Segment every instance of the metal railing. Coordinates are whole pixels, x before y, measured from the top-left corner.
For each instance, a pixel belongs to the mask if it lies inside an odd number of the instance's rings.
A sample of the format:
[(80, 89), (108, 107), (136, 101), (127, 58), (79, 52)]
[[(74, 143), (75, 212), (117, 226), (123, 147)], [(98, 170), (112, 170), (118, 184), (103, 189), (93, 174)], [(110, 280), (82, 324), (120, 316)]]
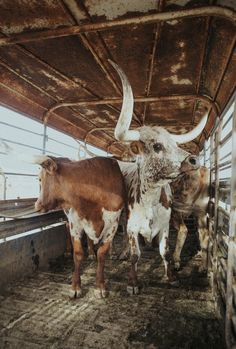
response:
[[(227, 347), (231, 349), (236, 347), (236, 94), (234, 94), (221, 117), (212, 131), (210, 138), (210, 145), (205, 144), (204, 151), (204, 156), (205, 164), (210, 168), (211, 180), (211, 186), (215, 189), (210, 200), (210, 206), (215, 208), (210, 212), (210, 232), (209, 255), (209, 263), (210, 273), (212, 277), (213, 291), (219, 311), (225, 319), (225, 330)], [(232, 121), (232, 127), (229, 126)]]

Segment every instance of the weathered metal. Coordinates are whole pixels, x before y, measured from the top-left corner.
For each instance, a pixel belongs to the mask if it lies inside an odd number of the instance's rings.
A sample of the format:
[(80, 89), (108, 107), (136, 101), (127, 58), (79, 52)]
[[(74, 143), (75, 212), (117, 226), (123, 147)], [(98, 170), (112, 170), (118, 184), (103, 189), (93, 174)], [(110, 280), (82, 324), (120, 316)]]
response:
[(10, 236), (19, 234), (28, 231), (38, 228), (40, 228), (43, 226), (47, 226), (51, 224), (56, 224), (54, 223), (64, 221), (66, 220), (66, 218), (63, 211), (56, 211), (58, 212), (53, 212), (42, 215), (37, 216), (28, 218), (24, 218), (17, 220), (10, 220), (3, 222), (1, 222), (0, 229), (0, 238), (3, 239)]
[[(232, 330), (232, 320), (236, 315), (236, 305), (233, 301), (233, 286), (235, 289), (235, 265), (236, 243), (236, 150), (235, 152), (236, 146), (236, 101), (235, 103), (234, 108), (233, 118), (232, 137), (232, 159), (231, 186), (230, 209), (229, 236), (228, 253), (227, 283), (226, 308), (226, 323), (225, 327), (226, 337), (226, 342), (229, 349), (236, 345), (236, 337)], [(235, 102), (236, 100), (236, 96), (233, 97)]]
[(155, 23), (161, 21), (172, 21), (174, 20), (192, 17), (200, 17), (213, 16), (225, 18), (234, 24), (236, 23), (236, 16), (235, 12), (229, 9), (217, 6), (206, 6), (202, 7), (177, 11), (164, 12), (148, 15), (139, 16), (127, 19), (122, 19), (99, 23), (85, 24), (79, 26), (75, 26), (63, 28), (58, 28), (41, 32), (36, 32), (20, 34), (14, 36), (10, 38), (4, 38), (0, 39), (0, 46), (12, 45), (22, 43), (28, 42), (55, 38), (67, 36), (76, 35), (87, 32), (100, 31), (126, 26), (148, 24)]
[[(20, 0), (9, 1), (5, 0), (0, 4), (0, 29), (2, 33), (0, 40), (0, 71), (1, 75), (0, 96), (0, 103), (68, 134), (77, 139), (83, 140), (91, 129), (114, 128), (119, 114), (122, 99), (120, 84), (108, 61), (109, 58), (118, 63), (127, 74), (134, 92), (135, 108), (131, 128), (135, 128), (143, 124), (164, 126), (174, 133), (187, 132), (200, 120), (206, 107), (212, 108), (206, 127), (201, 137), (185, 146), (187, 150), (198, 153), (209, 134), (216, 119), (225, 106), (235, 86), (234, 73), (236, 66), (234, 43), (235, 31), (235, 6), (224, 8), (222, 3), (214, 3), (222, 6), (209, 6), (209, 0), (203, 8), (201, 0), (183, 2), (157, 1), (126, 3), (121, 9), (119, 1), (97, 3), (89, 0), (85, 2), (77, 1), (43, 2), (39, 9), (35, 3), (25, 1), (22, 8)], [(109, 148), (116, 152), (122, 152), (122, 146), (115, 142), (112, 133), (107, 134), (101, 131), (90, 135), (89, 142), (105, 150)]]

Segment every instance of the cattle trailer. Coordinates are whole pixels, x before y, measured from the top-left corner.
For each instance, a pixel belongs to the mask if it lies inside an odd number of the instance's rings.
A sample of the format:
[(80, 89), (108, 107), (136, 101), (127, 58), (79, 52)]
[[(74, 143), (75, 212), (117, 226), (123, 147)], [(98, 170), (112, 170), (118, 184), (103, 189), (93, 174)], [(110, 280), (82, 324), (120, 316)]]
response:
[[(70, 0), (33, 2), (29, 0), (3, 0), (0, 5), (0, 103), (1, 107), (0, 126), (0, 140), (13, 149), (12, 159), (8, 161), (7, 148), (0, 150), (0, 349), (9, 349), (21, 347), (32, 349), (37, 348), (67, 349), (80, 348), (134, 348), (161, 349), (236, 348), (236, 93), (235, 89), (236, 53), (235, 43), (236, 5), (232, 0), (149, 0), (145, 1), (101, 0)], [(133, 88), (134, 106), (131, 130), (144, 126), (161, 126), (173, 133), (185, 133), (194, 128), (207, 110), (208, 121), (200, 136), (182, 147), (191, 153), (200, 156), (201, 162), (210, 172), (209, 202), (207, 210), (207, 223), (209, 231), (209, 243), (207, 251), (207, 273), (199, 272), (200, 262), (196, 216), (186, 217), (188, 234), (181, 256), (181, 269), (176, 272), (178, 283), (170, 284), (163, 280), (164, 269), (156, 241), (150, 243), (140, 240), (142, 254), (138, 270), (140, 293), (132, 296), (127, 295), (126, 288), (130, 263), (128, 258), (119, 259), (124, 248), (124, 229), (121, 223), (114, 240), (112, 253), (107, 257), (105, 273), (109, 288), (109, 297), (97, 300), (93, 291), (95, 280), (96, 258), (87, 252), (88, 242), (83, 240), (86, 257), (82, 266), (83, 292), (81, 298), (69, 299), (68, 295), (73, 267), (73, 259), (67, 219), (62, 210), (39, 214), (33, 209), (38, 193), (38, 169), (22, 164), (15, 154), (44, 154), (83, 159), (93, 152), (108, 156), (114, 155), (120, 159), (127, 151), (126, 145), (114, 139), (114, 131), (122, 103), (122, 90), (119, 80), (110, 63), (111, 58), (125, 71)], [(174, 251), (177, 236), (174, 227), (170, 225), (170, 252)]]

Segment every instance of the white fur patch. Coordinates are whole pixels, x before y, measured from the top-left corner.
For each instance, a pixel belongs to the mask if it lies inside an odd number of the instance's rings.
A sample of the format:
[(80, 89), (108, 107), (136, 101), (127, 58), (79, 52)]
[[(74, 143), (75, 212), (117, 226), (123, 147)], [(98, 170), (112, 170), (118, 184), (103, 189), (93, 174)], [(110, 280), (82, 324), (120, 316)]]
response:
[[(169, 222), (170, 218), (171, 210), (170, 208), (166, 209), (160, 202), (161, 188), (158, 188), (154, 191), (147, 191), (142, 197), (140, 203), (134, 203), (133, 207), (130, 207), (130, 216), (128, 221), (127, 230), (135, 235), (139, 233), (145, 237), (149, 242), (162, 230), (166, 228), (169, 229)], [(166, 185), (166, 192), (168, 197), (170, 192), (169, 185)]]
[(78, 214), (77, 211), (72, 208), (66, 214), (68, 218), (70, 227), (70, 235), (76, 239), (80, 239), (82, 231), (84, 230), (87, 236), (96, 244), (100, 241), (106, 242), (107, 241), (112, 241), (117, 229), (118, 225), (119, 218), (121, 213), (121, 209), (117, 211), (109, 211), (102, 208), (103, 214), (104, 227), (100, 236), (97, 238), (95, 229), (92, 222), (85, 219), (81, 219)]

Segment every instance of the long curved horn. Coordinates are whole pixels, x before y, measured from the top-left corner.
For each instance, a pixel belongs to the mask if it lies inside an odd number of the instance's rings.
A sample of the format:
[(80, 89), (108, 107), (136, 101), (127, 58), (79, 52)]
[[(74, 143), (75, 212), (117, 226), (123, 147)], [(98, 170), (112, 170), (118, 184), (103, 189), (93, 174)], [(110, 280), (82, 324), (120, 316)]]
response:
[(115, 138), (119, 141), (132, 141), (139, 140), (140, 136), (140, 135), (139, 131), (135, 130), (129, 130), (130, 125), (132, 120), (133, 108), (134, 103), (132, 89), (130, 84), (125, 74), (121, 68), (115, 63), (113, 61), (109, 60), (110, 64), (112, 65), (119, 75), (122, 83), (123, 93), (123, 100), (121, 112), (114, 132)]
[(172, 139), (173, 139), (177, 142), (175, 143), (181, 144), (189, 142), (198, 137), (202, 132), (207, 122), (208, 116), (208, 112), (202, 119), (196, 127), (189, 132), (181, 135), (173, 134), (171, 134)]

